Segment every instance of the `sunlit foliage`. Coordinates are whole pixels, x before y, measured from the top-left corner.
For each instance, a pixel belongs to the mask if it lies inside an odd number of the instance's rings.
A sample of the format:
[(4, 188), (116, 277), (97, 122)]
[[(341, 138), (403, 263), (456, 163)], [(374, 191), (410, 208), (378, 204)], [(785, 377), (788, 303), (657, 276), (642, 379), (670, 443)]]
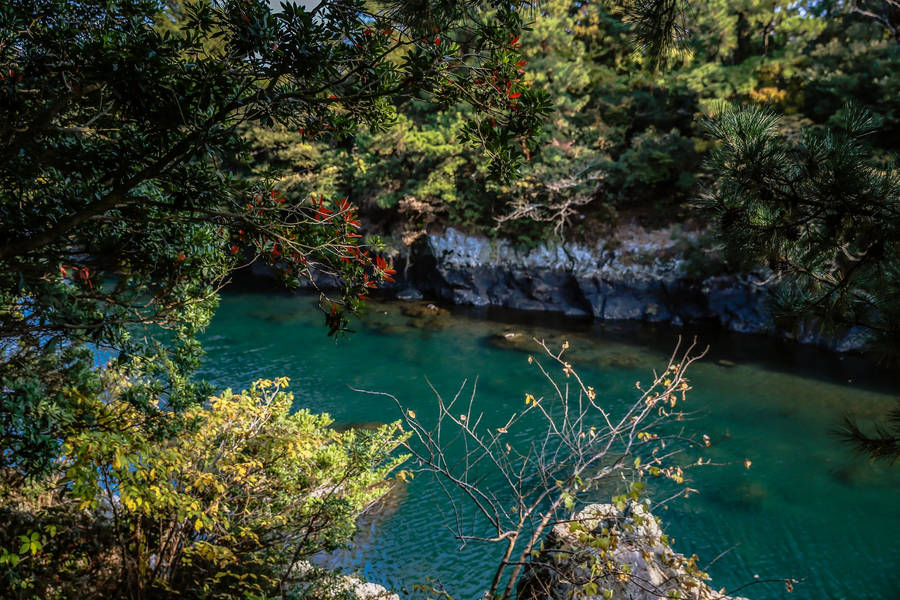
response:
[(164, 598), (176, 592), (187, 597), (220, 598), (277, 595), (290, 584), (297, 563), (313, 554), (337, 548), (348, 541), (360, 513), (387, 491), (389, 472), (401, 461), (391, 453), (403, 438), (396, 423), (368, 431), (335, 432), (327, 415), (314, 415), (304, 410), (290, 412), (293, 396), (286, 391), (287, 378), (257, 381), (247, 392), (225, 392), (183, 413), (189, 425), (176, 436), (152, 437), (142, 423), (145, 416), (122, 397), (130, 382), (107, 375), (103, 394), (88, 396), (72, 391), (71, 408), (94, 425), (89, 429), (73, 427), (61, 431), (62, 452), (47, 474), (21, 482), (7, 472), (0, 483), (0, 541), (0, 587), (4, 598)]

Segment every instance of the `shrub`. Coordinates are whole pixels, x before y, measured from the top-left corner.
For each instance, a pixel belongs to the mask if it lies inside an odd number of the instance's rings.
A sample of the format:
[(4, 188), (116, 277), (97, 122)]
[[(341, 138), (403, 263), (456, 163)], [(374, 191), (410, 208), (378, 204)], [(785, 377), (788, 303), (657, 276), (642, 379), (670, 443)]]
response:
[(3, 481), (4, 506), (0, 531), (0, 596), (14, 598), (167, 597), (175, 593), (187, 598), (228, 598), (277, 594), (290, 584), (292, 568), (303, 558), (344, 545), (352, 534), (357, 517), (387, 490), (389, 472), (402, 460), (391, 453), (402, 439), (398, 422), (370, 431), (337, 432), (330, 428), (331, 418), (301, 410), (290, 414), (293, 397), (286, 391), (287, 378), (257, 381), (247, 392), (226, 391), (182, 415), (189, 425), (177, 436), (154, 439), (141, 424), (144, 414), (120, 398), (128, 384), (123, 380), (109, 381), (104, 395), (73, 397), (74, 409), (93, 416), (94, 427), (66, 432), (56, 470), (43, 478), (14, 485), (10, 478)]

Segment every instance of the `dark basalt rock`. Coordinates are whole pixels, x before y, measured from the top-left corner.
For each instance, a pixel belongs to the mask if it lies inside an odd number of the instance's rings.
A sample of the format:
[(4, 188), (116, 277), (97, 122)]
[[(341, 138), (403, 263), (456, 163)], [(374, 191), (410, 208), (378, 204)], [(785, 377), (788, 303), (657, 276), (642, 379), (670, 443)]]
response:
[[(735, 332), (772, 334), (809, 344), (820, 345), (842, 353), (866, 347), (866, 333), (857, 329), (836, 337), (825, 337), (813, 326), (797, 331), (778, 331), (772, 323), (768, 288), (763, 283), (770, 273), (721, 274), (721, 269), (709, 269), (706, 277), (695, 264), (690, 264), (680, 247), (690, 235), (674, 229), (649, 231), (636, 227), (623, 227), (610, 238), (592, 246), (577, 243), (545, 244), (524, 251), (507, 242), (464, 233), (448, 227), (443, 233), (429, 234), (409, 250), (410, 267), (396, 283), (381, 286), (397, 298), (410, 302), (402, 311), (416, 320), (449, 313), (420, 299), (427, 297), (455, 304), (478, 306), (499, 306), (521, 310), (555, 312), (577, 317), (592, 317), (602, 320), (627, 320), (670, 324), (678, 327), (694, 324), (715, 324)], [(332, 277), (318, 273), (314, 278), (318, 289), (332, 289), (340, 283)], [(272, 280), (271, 270), (255, 262), (251, 275)]]
[(672, 231), (631, 228), (617, 239), (612, 251), (600, 244), (592, 247), (574, 243), (546, 244), (527, 250), (518, 249), (508, 242), (468, 235), (448, 227), (443, 233), (429, 235), (413, 252), (412, 266), (408, 274), (411, 283), (428, 296), (459, 304), (478, 306), (494, 305), (523, 310), (559, 312), (574, 316), (589, 316), (605, 320), (633, 320), (682, 326), (686, 324), (714, 323), (736, 332), (774, 334), (843, 351), (863, 348), (865, 340), (858, 331), (830, 340), (811, 331), (798, 334), (774, 330), (766, 286), (762, 284), (769, 273), (717, 274), (705, 277), (687, 274), (686, 260), (679, 250)]

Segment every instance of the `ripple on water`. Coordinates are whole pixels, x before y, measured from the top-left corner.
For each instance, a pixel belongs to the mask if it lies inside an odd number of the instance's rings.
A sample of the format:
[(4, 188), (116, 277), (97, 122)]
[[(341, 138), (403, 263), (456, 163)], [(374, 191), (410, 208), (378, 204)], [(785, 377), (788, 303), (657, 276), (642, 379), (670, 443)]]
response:
[[(709, 357), (692, 367), (689, 406), (700, 414), (685, 425), (708, 434), (714, 443), (704, 455), (726, 466), (690, 471), (690, 484), (700, 492), (659, 512), (679, 552), (699, 554), (701, 566), (735, 545), (710, 568), (714, 586), (732, 588), (759, 576), (807, 578), (789, 598), (834, 599), (900, 598), (897, 570), (900, 565), (900, 471), (857, 459), (829, 433), (846, 411), (873, 420), (897, 405), (897, 385), (828, 355), (748, 336), (700, 334), (700, 346), (711, 345)], [(291, 376), (296, 406), (331, 413), (339, 423), (391, 422), (399, 415), (389, 399), (353, 393), (350, 386), (392, 393), (423, 418), (434, 412), (435, 401), (429, 383), (445, 397), (452, 396), (465, 378), (478, 380), (477, 403), (495, 420), (522, 406), (523, 393), (541, 389), (541, 379), (528, 370), (526, 355), (538, 353), (532, 338), (543, 339), (557, 348), (569, 340), (569, 357), (610, 406), (633, 400), (635, 380), (648, 379), (652, 368), (663, 368), (675, 345), (676, 331), (612, 323), (605, 325), (513, 314), (487, 320), (461, 313), (405, 315), (397, 304), (374, 304), (350, 341), (327, 338), (312, 299), (272, 295), (226, 295), (207, 335), (205, 375), (219, 385), (241, 388), (257, 377)], [(419, 476), (406, 487), (392, 491), (382, 509), (364, 517), (354, 549), (328, 557), (329, 564), (361, 572), (369, 579), (402, 590), (436, 576), (459, 598), (474, 597), (483, 587), (497, 550), (473, 545), (460, 552), (452, 534), (441, 524), (450, 507), (436, 484)], [(749, 598), (764, 600), (787, 597), (782, 585), (758, 585), (744, 591)], [(410, 320), (442, 318), (441, 327), (415, 327)], [(496, 336), (521, 332), (517, 345)], [(524, 441), (540, 432), (526, 428), (518, 433)]]

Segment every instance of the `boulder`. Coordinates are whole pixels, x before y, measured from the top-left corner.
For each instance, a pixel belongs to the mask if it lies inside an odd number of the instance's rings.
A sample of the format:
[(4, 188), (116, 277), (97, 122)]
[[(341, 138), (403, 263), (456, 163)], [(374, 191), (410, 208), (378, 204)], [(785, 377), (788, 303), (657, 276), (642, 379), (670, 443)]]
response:
[(500, 306), (521, 310), (558, 312), (577, 317), (587, 316), (607, 320), (634, 320), (682, 325), (714, 323), (736, 332), (773, 334), (842, 351), (861, 349), (867, 343), (864, 334), (854, 330), (831, 340), (817, 333), (803, 334), (775, 330), (769, 305), (768, 272), (722, 274), (720, 269), (699, 267), (686, 255), (686, 248), (700, 243), (701, 232), (687, 232), (675, 226), (651, 231), (634, 225), (623, 225), (602, 240), (592, 243), (547, 241), (533, 248), (521, 248), (507, 241), (467, 234), (450, 227), (423, 237), (423, 243), (415, 247), (409, 279), (418, 290), (452, 303), (479, 306)]
[(709, 577), (696, 567), (696, 557), (688, 558), (674, 551), (660, 528), (658, 520), (649, 511), (644, 503), (632, 501), (622, 510), (611, 504), (593, 504), (575, 515), (572, 521), (557, 524), (547, 536), (540, 552), (526, 567), (517, 587), (517, 600), (666, 600), (673, 597), (696, 600), (746, 600), (727, 597), (711, 588), (707, 583)]

